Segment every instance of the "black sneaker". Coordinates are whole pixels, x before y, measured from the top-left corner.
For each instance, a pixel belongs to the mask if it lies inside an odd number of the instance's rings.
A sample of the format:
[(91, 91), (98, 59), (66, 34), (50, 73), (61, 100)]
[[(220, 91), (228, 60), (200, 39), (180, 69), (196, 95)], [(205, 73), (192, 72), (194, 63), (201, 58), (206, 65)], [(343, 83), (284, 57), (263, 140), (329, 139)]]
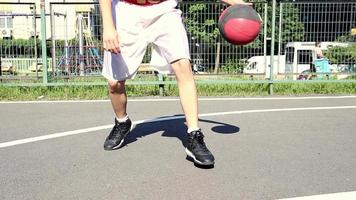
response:
[(132, 123), (130, 119), (127, 119), (126, 122), (118, 122), (116, 118), (115, 119), (115, 124), (109, 135), (107, 137), (104, 144), (104, 149), (107, 150), (113, 150), (119, 148), (123, 143), (126, 136), (130, 131)]
[(187, 155), (193, 159), (195, 163), (202, 165), (214, 165), (214, 161), (215, 161), (214, 157), (210, 151), (208, 149), (205, 144), (204, 139), (203, 141), (204, 136), (201, 130), (197, 130), (190, 133), (188, 133), (188, 140), (185, 151), (186, 151)]

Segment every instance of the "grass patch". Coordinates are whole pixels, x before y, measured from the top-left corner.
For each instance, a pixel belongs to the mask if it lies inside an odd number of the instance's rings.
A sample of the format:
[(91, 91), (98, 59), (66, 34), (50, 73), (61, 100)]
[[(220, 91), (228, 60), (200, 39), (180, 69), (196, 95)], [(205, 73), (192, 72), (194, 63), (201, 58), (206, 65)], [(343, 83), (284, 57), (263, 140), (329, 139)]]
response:
[(59, 100), (64, 99), (62, 100), (73, 99), (101, 99), (105, 96), (107, 96), (106, 87), (102, 86), (75, 86), (71, 87), (0, 87), (0, 100), (36, 100), (40, 99), (55, 100)]
[[(108, 91), (106, 86), (69, 86), (47, 87), (4, 87), (0, 86), (0, 100), (4, 101), (19, 100), (75, 100), (84, 99), (88, 100), (99, 99), (108, 99)], [(139, 86), (127, 85), (127, 92), (128, 96), (155, 96), (159, 95), (159, 91), (158, 86)]]
[[(70, 100), (85, 99), (89, 100), (94, 99), (108, 99), (108, 93), (107, 86), (67, 86), (45, 87), (22, 87), (18, 86), (8, 87), (0, 86), (0, 100), (4, 101), (19, 100)], [(274, 94), (277, 95), (346, 95), (356, 94), (356, 83), (297, 83), (282, 83), (274, 84)], [(198, 84), (198, 96), (264, 96), (268, 95), (268, 84), (246, 83), (242, 83), (238, 84)], [(159, 87), (155, 85), (127, 85), (126, 91), (129, 97), (155, 96), (159, 96)], [(177, 85), (165, 85), (164, 92), (165, 96), (179, 96)]]
[(306, 95), (319, 94), (324, 95), (322, 94), (334, 95), (332, 94), (339, 95), (345, 95), (356, 94), (356, 83), (281, 83), (277, 84), (274, 84), (274, 93), (280, 95)]
[(198, 92), (199, 96), (261, 96), (268, 95), (268, 84), (255, 84), (248, 83), (244, 84), (229, 84), (199, 85), (198, 88)]

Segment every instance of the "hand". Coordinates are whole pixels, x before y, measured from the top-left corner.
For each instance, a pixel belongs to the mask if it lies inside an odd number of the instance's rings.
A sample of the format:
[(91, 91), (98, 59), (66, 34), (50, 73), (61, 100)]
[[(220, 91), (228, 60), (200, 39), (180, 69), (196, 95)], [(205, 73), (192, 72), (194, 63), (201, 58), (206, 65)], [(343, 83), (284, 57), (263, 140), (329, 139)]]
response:
[(113, 53), (120, 53), (119, 40), (118, 34), (115, 28), (111, 28), (105, 29), (104, 27), (103, 36), (103, 43), (104, 49)]

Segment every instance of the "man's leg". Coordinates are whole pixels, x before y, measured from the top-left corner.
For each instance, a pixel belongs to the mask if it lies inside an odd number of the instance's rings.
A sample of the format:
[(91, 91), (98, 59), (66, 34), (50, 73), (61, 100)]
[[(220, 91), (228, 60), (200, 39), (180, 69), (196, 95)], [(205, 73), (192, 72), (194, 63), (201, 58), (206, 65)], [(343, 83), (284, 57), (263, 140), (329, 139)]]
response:
[(176, 75), (181, 103), (186, 118), (188, 129), (188, 141), (186, 145), (186, 151), (187, 155), (193, 159), (195, 163), (203, 165), (213, 165), (215, 161), (214, 157), (208, 149), (205, 144), (204, 139), (203, 141), (204, 136), (199, 128), (198, 123), (198, 107), (197, 94), (196, 87), (192, 71), (190, 61), (187, 59), (181, 59), (172, 63), (172, 67)]
[(197, 92), (195, 83), (191, 67), (190, 61), (187, 59), (181, 59), (171, 64), (174, 71), (176, 75), (179, 91), (179, 94), (183, 111), (185, 114), (188, 129), (198, 129), (198, 111)]
[(117, 118), (122, 118), (126, 116), (127, 115), (126, 111), (127, 101), (127, 97), (125, 89), (125, 81), (119, 81), (110, 80), (108, 83), (109, 94), (114, 112), (115, 113)]
[(104, 149), (107, 150), (112, 150), (120, 147), (123, 143), (125, 137), (129, 132), (131, 128), (132, 123), (130, 119), (128, 117), (126, 111), (127, 101), (127, 97), (125, 89), (125, 81), (109, 81), (108, 84), (109, 94), (115, 115), (115, 124), (109, 135), (107, 137), (104, 144)]

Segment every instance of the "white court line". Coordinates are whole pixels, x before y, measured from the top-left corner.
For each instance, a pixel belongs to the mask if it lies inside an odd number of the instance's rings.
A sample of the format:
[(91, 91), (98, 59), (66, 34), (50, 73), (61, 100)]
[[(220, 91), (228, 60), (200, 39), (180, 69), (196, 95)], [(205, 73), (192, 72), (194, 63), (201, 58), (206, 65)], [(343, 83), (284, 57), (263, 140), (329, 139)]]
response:
[(353, 191), (349, 192), (335, 193), (329, 194), (315, 195), (311, 196), (299, 197), (292, 198), (280, 199), (278, 200), (355, 200), (356, 198), (356, 191)]
[[(23, 139), (0, 143), (0, 148), (3, 148), (22, 144), (34, 142), (43, 140), (52, 139), (65, 136), (74, 135), (96, 131), (110, 128), (114, 125), (110, 124), (111, 125), (106, 125), (76, 130), (51, 134)], [(210, 113), (200, 114), (199, 117), (217, 116), (228, 115), (238, 114), (255, 113), (274, 112), (297, 111), (320, 110), (325, 110), (348, 109), (356, 109), (356, 106), (339, 106), (335, 107), (315, 107), (293, 108), (273, 109), (251, 110), (235, 111)], [(172, 117), (167, 117), (152, 119), (140, 120), (132, 122), (134, 125), (153, 122), (165, 121), (184, 118), (184, 116), (176, 116)]]
[[(298, 100), (319, 99), (345, 99), (356, 98), (356, 96), (312, 96), (308, 97), (229, 97), (213, 98), (205, 97), (197, 99), (200, 101), (224, 101), (257, 100)], [(45, 100), (47, 101), (0, 101), (0, 104), (32, 104), (53, 103), (96, 103), (109, 102), (109, 100), (59, 100), (49, 101)], [(130, 99), (127, 101), (132, 102), (158, 102), (179, 101), (179, 98), (152, 98), (150, 99)]]

